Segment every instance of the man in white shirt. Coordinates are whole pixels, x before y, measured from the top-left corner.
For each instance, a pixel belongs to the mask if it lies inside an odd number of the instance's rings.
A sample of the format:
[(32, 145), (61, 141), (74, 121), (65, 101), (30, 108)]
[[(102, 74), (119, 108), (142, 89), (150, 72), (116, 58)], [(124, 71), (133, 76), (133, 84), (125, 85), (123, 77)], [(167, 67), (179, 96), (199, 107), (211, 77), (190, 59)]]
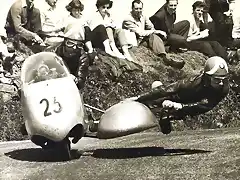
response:
[(142, 14), (143, 7), (143, 3), (139, 0), (134, 0), (132, 3), (132, 9), (131, 13), (127, 16), (123, 22), (123, 28), (135, 33), (138, 41), (138, 44), (141, 44), (148, 47), (153, 50), (154, 53), (163, 59), (163, 62), (167, 65), (169, 65), (180, 69), (185, 65), (184, 61), (175, 61), (169, 58), (165, 50), (164, 44), (162, 40), (157, 34), (159, 34), (166, 38), (167, 36), (165, 32), (160, 30), (155, 30), (154, 26), (148, 18)]
[(63, 38), (57, 37), (55, 36), (62, 35), (63, 37), (63, 32), (65, 25), (65, 21), (64, 23), (65, 18), (64, 18), (66, 14), (62, 12), (64, 11), (58, 11), (57, 7), (56, 6), (58, 0), (45, 0), (47, 4), (47, 6), (45, 9), (41, 9), (41, 14), (42, 30), (41, 35), (46, 38), (45, 39), (44, 41), (46, 45), (53, 46), (62, 42), (63, 40)]

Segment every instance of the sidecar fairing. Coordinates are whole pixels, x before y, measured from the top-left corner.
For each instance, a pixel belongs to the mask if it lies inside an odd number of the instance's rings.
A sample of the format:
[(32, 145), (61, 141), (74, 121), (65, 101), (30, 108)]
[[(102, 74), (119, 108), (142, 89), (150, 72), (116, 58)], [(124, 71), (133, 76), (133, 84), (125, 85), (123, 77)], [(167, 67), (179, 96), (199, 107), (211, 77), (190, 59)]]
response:
[[(25, 122), (26, 130), (30, 136), (41, 136), (56, 142), (60, 141), (69, 136), (78, 136), (79, 140), (84, 134), (87, 128), (87, 120), (82, 98), (76, 85), (68, 70), (64, 64), (61, 58), (54, 53), (48, 52), (41, 52), (27, 58), (23, 64), (21, 71), (21, 95), (22, 111)], [(46, 65), (51, 71), (52, 67), (57, 72), (57, 76), (53, 77), (49, 75), (48, 79), (42, 80), (37, 77), (37, 70), (42, 64)]]
[(98, 125), (98, 128), (97, 137), (101, 139), (105, 139), (118, 137), (127, 135), (143, 131), (153, 127), (158, 126), (158, 122), (155, 116), (150, 110), (147, 106), (138, 102), (134, 101), (126, 100), (114, 105), (108, 109), (106, 111), (102, 116)]

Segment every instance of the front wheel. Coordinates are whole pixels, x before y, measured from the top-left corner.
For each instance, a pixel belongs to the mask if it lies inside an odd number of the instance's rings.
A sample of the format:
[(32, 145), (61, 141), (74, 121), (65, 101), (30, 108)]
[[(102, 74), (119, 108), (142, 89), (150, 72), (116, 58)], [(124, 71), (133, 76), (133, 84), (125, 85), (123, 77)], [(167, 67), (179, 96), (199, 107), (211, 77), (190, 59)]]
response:
[(59, 142), (55, 142), (54, 145), (51, 145), (54, 150), (54, 153), (57, 159), (64, 161), (67, 161), (72, 159), (71, 152), (71, 148), (70, 144), (71, 144), (68, 138), (65, 138), (65, 139)]

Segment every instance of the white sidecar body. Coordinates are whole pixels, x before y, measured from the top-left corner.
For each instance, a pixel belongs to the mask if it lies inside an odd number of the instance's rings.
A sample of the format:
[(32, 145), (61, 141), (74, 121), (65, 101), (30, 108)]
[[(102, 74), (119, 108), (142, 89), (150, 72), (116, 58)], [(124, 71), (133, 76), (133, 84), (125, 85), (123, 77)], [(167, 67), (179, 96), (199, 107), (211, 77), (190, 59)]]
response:
[(134, 101), (127, 100), (121, 102), (114, 105), (108, 109), (106, 111), (101, 117), (98, 127), (97, 137), (101, 139), (105, 139), (118, 137), (127, 135), (140, 132), (149, 129), (153, 127), (159, 126), (158, 122), (155, 116), (148, 107), (141, 103)]
[[(87, 128), (87, 119), (82, 98), (76, 85), (69, 71), (64, 64), (61, 58), (54, 53), (48, 52), (41, 52), (27, 58), (23, 64), (21, 71), (21, 95), (22, 111), (25, 122), (26, 129), (29, 135), (32, 136), (36, 135), (41, 136), (56, 142), (60, 141), (67, 137), (74, 128), (77, 130), (77, 136), (83, 136)], [(42, 65), (49, 68), (50, 72), (53, 68), (55, 73), (47, 75), (48, 79), (40, 79), (38, 70)]]

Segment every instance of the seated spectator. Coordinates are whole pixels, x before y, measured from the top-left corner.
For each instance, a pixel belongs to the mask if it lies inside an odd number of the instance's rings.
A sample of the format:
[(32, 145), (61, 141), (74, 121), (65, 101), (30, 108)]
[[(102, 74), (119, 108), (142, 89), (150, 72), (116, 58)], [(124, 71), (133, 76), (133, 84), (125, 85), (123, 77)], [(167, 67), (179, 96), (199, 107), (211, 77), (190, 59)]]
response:
[(164, 44), (161, 38), (155, 34), (160, 34), (161, 36), (166, 37), (166, 33), (160, 30), (155, 30), (153, 25), (149, 19), (145, 16), (142, 14), (143, 8), (143, 3), (139, 0), (134, 0), (132, 3), (132, 10), (128, 16), (127, 16), (123, 22), (123, 28), (135, 33), (139, 44), (141, 44), (145, 46), (149, 46), (149, 48), (151, 48), (155, 54), (162, 58), (164, 63), (178, 68), (182, 68), (184, 65), (184, 61), (182, 61), (176, 62), (168, 58), (165, 49)]
[(4, 28), (0, 28), (0, 65), (1, 63), (0, 67), (0, 71), (5, 71), (6, 73), (6, 71), (12, 74), (13, 70), (12, 69), (13, 63), (12, 63), (14, 59), (16, 56), (16, 54), (14, 53), (10, 53), (8, 50), (8, 48), (6, 44), (5, 45), (6, 37), (7, 36)]
[[(74, 75), (76, 78), (76, 83), (79, 89), (83, 88), (84, 86), (85, 81), (88, 74), (88, 70), (90, 59), (90, 55), (86, 53), (83, 42), (82, 41), (82, 36), (80, 32), (77, 27), (80, 27), (76, 23), (75, 26), (71, 26), (71, 25), (66, 27), (66, 37), (62, 43), (57, 49), (56, 54), (61, 57), (68, 67), (70, 71), (70, 73)], [(72, 31), (72, 28), (76, 30), (77, 31)]]
[[(93, 52), (93, 47), (91, 41), (91, 31), (86, 21), (83, 17), (82, 12), (84, 10), (84, 6), (81, 2), (80, 0), (72, 0), (66, 7), (67, 11), (71, 12), (65, 21), (67, 21), (68, 25), (72, 26), (73, 25), (78, 24), (78, 26), (74, 26), (78, 28), (78, 30), (82, 37), (82, 39), (85, 43), (85, 45), (89, 54), (93, 54), (95, 57), (95, 55)], [(71, 31), (76, 31), (74, 27), (72, 28), (64, 35), (67, 36), (73, 32)], [(92, 56), (90, 64), (92, 64), (94, 59)]]
[(233, 18), (232, 20), (232, 11), (229, 7), (231, 6), (229, 5), (235, 1), (233, 0), (220, 0), (222, 1), (216, 0), (204, 0), (204, 1), (206, 5), (205, 11), (203, 17), (206, 24), (208, 21), (208, 12), (213, 21), (209, 23), (210, 35), (212, 39), (217, 41), (221, 43), (224, 46), (231, 46), (232, 42)]
[(197, 1), (192, 5), (193, 9), (193, 15), (191, 18), (190, 23), (190, 27), (188, 36), (187, 40), (189, 45), (189, 49), (198, 51), (210, 57), (215, 56), (219, 56), (226, 60), (227, 60), (227, 53), (224, 47), (222, 47), (220, 43), (216, 41), (211, 41), (207, 39), (209, 35), (209, 30), (205, 28), (208, 26), (202, 22), (202, 17), (205, 4), (201, 1)]
[(178, 51), (180, 47), (181, 48), (186, 48), (188, 47), (186, 41), (188, 35), (189, 27), (189, 23), (187, 20), (181, 21), (177, 23), (174, 24), (174, 23), (176, 19), (176, 9), (178, 4), (178, 0), (166, 0), (166, 3), (151, 17), (150, 18), (151, 21), (154, 25), (155, 29), (164, 31), (167, 35), (167, 41), (166, 45), (170, 45), (170, 50), (174, 51)]
[[(106, 29), (108, 40), (104, 42), (105, 50), (106, 52), (106, 45), (108, 49), (108, 45), (105, 44), (109, 42), (110, 47), (109, 52), (110, 50), (111, 54), (109, 53), (111, 55), (116, 57), (125, 59), (126, 58), (131, 61), (133, 61), (133, 60), (128, 50), (129, 47), (127, 41), (125, 33), (122, 29), (118, 28), (113, 20), (110, 15), (109, 10), (112, 6), (113, 2), (109, 0), (97, 0), (96, 6), (98, 10), (94, 13), (89, 21), (89, 27), (90, 27), (92, 31), (100, 26), (104, 26), (104, 29)], [(98, 45), (99, 37), (95, 35), (97, 33), (93, 33), (92, 41), (94, 45)], [(116, 48), (115, 38), (118, 40), (122, 50), (124, 54), (120, 53), (117, 47)]]
[(45, 0), (47, 4), (46, 8), (42, 9), (40, 9), (41, 14), (41, 18), (42, 28), (41, 35), (44, 39), (44, 43), (48, 46), (50, 46), (49, 49), (57, 45), (63, 41), (63, 38), (57, 37), (55, 36), (62, 35), (63, 35), (63, 32), (65, 25), (64, 19), (65, 21), (64, 15), (61, 15), (56, 6), (58, 0)]
[(21, 39), (24, 39), (31, 42), (35, 42), (39, 44), (43, 43), (43, 40), (39, 37), (37, 33), (41, 30), (41, 20), (40, 13), (39, 9), (35, 8), (34, 5), (33, 0), (16, 0), (16, 1), (11, 7), (8, 14), (7, 21), (6, 25), (7, 33), (12, 33)]

